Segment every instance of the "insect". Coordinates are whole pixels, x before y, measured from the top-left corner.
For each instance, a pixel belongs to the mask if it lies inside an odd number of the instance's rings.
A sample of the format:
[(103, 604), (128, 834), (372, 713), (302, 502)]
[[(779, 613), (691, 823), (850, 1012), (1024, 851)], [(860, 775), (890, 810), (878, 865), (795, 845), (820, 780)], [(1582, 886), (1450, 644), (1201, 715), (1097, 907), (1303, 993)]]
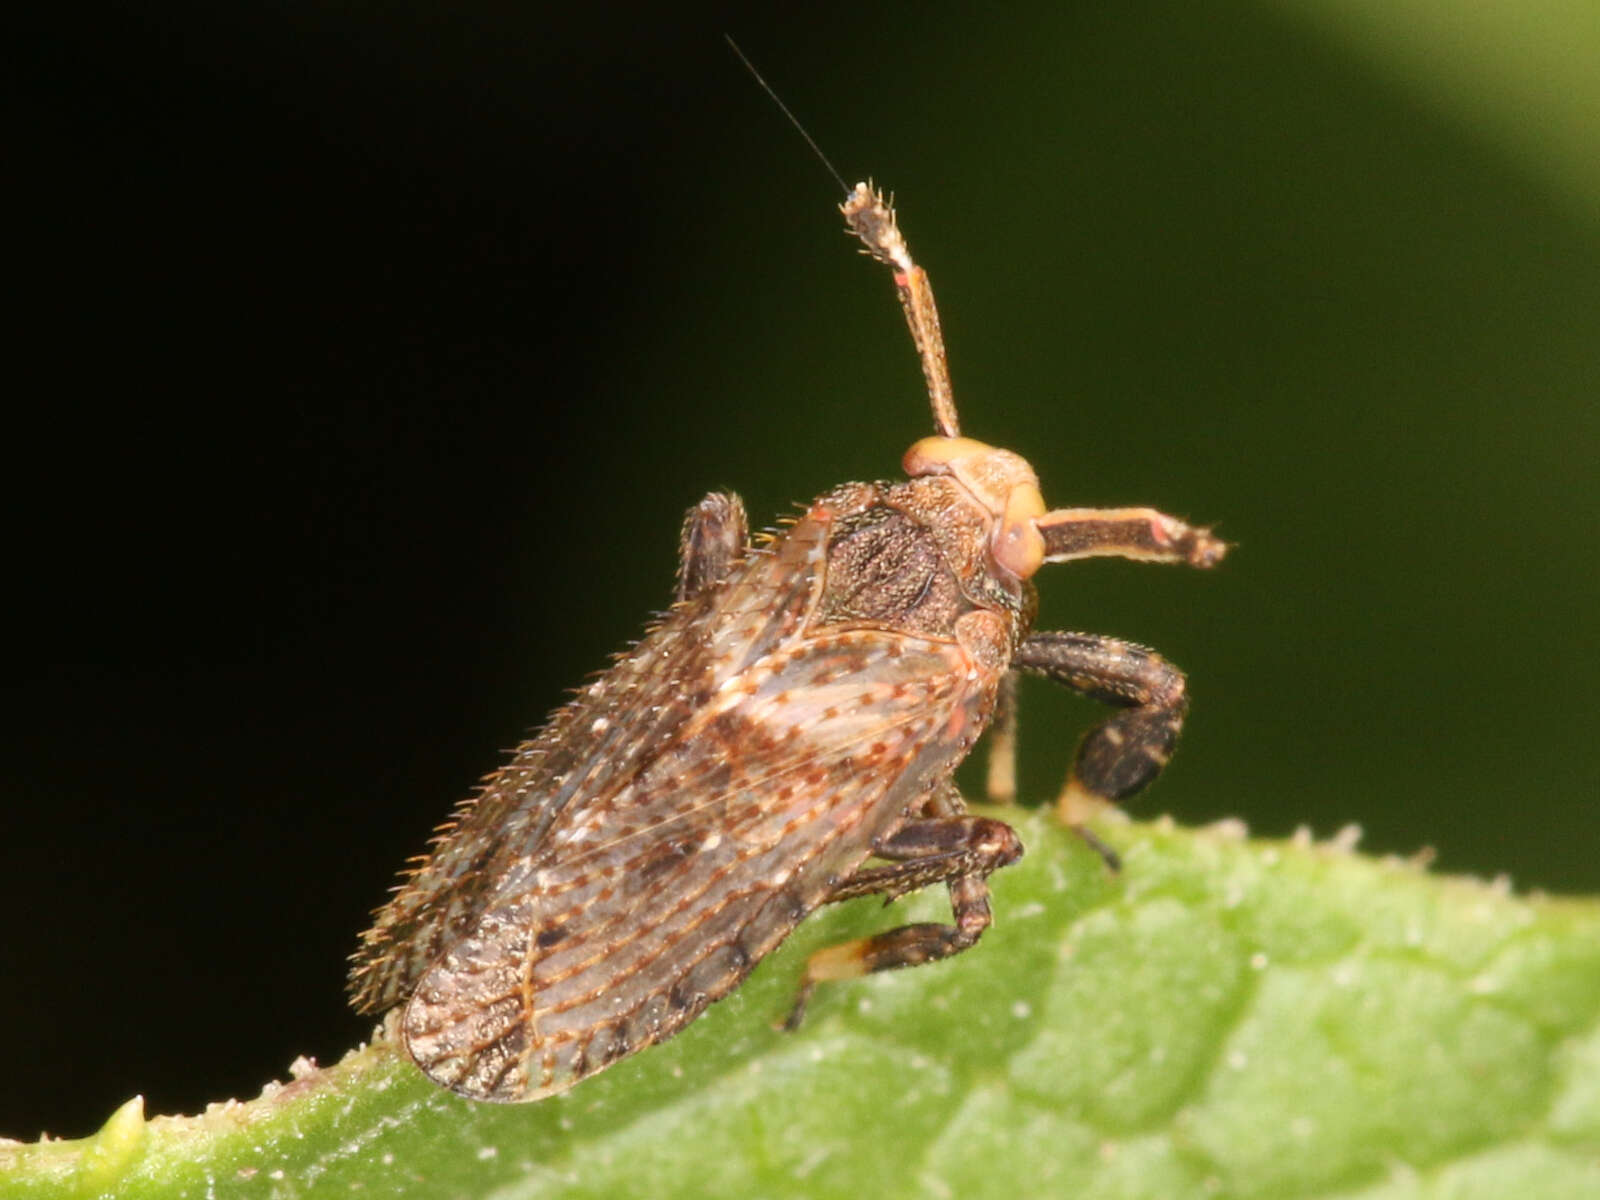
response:
[(350, 975), (353, 1006), (373, 1014), (404, 1004), (397, 1026), (412, 1060), (436, 1083), (476, 1100), (524, 1101), (556, 1094), (628, 1055), (670, 1037), (731, 990), (812, 911), (833, 901), (947, 885), (953, 921), (909, 924), (821, 950), (808, 960), (792, 1022), (817, 983), (937, 960), (972, 947), (992, 921), (986, 876), (1021, 856), (1020, 840), (1004, 822), (968, 813), (951, 775), (992, 720), (998, 725), (990, 793), (1011, 791), (1013, 685), (1018, 672), (1037, 673), (1118, 708), (1081, 743), (1061, 804), (1074, 821), (1087, 806), (1136, 793), (1159, 772), (1174, 744), (1187, 708), (1183, 675), (1151, 650), (1100, 635), (1034, 631), (1034, 575), (1044, 564), (1105, 555), (1210, 568), (1227, 548), (1209, 532), (1147, 508), (1046, 510), (1033, 469), (1018, 455), (961, 436), (931, 286), (908, 252), (891, 206), (869, 184), (856, 185), (840, 209), (869, 255), (890, 267), (926, 376), (937, 435), (917, 441), (904, 457), (905, 481), (843, 484), (816, 499), (782, 531), (753, 544), (739, 498), (714, 492), (688, 512), (674, 605), (638, 643), (559, 711), (465, 802), (365, 932)]

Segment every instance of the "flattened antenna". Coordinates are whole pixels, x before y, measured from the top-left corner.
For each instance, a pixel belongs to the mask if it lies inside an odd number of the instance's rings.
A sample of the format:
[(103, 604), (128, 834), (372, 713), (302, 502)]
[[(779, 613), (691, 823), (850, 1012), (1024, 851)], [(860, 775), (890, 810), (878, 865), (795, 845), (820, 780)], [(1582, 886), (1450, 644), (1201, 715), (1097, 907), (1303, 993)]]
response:
[(959, 424), (935, 299), (926, 272), (912, 260), (889, 200), (869, 183), (858, 183), (852, 190), (798, 119), (728, 34), (724, 36), (727, 44), (848, 195), (840, 208), (851, 231), (862, 241), (866, 253), (891, 268), (898, 295), (921, 362), (936, 431), (946, 437), (959, 437)]

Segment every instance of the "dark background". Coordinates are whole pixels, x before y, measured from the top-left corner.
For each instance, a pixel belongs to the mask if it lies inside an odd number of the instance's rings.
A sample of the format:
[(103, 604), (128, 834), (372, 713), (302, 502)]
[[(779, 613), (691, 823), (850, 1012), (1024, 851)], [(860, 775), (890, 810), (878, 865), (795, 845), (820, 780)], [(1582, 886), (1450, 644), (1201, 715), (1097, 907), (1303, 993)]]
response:
[[(869, 173), (896, 192), (912, 245), (937, 285), (967, 432), (1027, 454), (1055, 505), (1148, 503), (1219, 526), (1239, 549), (1216, 574), (1094, 562), (1044, 573), (1044, 625), (1122, 634), (1158, 646), (1191, 673), (1194, 717), (1170, 774), (1136, 810), (1198, 822), (1239, 815), (1263, 835), (1360, 823), (1376, 853), (1436, 848), (1442, 870), (1509, 875), (1520, 888), (1600, 890), (1596, 668), (1600, 219), (1459, 117), (1272, 5), (1168, 3), (975, 9), (918, 5), (773, 9), (691, 4), (654, 19), (602, 7), (293, 5), (252, 15), (213, 5), (78, 9), (17, 35), (25, 109), (11, 167), (11, 293), (26, 306), (10, 358), (6, 837), (0, 855), (0, 1025), (8, 1035), (0, 1135), (84, 1134), (136, 1091), (159, 1113), (254, 1093), (301, 1052), (331, 1062), (370, 1029), (343, 1005), (344, 958), (399, 867), (482, 772), (667, 601), (681, 511), (712, 486), (740, 489), (759, 522), (843, 479), (892, 476), (908, 442), (930, 431), (918, 373), (889, 283), (841, 234), (834, 186), (720, 41), (734, 32), (851, 180)], [(1036, 686), (1025, 694), (1025, 789), (1048, 796), (1093, 708)]]

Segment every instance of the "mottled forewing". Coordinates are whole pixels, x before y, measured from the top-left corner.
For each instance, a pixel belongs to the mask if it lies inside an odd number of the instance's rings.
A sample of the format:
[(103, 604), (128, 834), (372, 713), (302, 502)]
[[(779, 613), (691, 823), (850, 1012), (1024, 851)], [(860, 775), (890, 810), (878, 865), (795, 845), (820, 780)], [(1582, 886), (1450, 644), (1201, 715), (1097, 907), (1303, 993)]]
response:
[[(638, 704), (688, 704), (665, 723), (652, 706), (649, 743), (630, 747), (625, 770), (612, 760), (622, 740), (609, 737), (618, 713), (589, 714), (591, 752), (544, 782), (550, 791), (531, 822), (487, 853), (494, 879), (476, 890), (477, 910), (433, 920), (445, 944), (417, 982), (401, 1026), (412, 1058), (437, 1082), (477, 1099), (529, 1099), (560, 1090), (626, 1054), (667, 1037), (736, 985), (824, 896), (832, 880), (854, 869), (933, 781), (947, 773), (981, 724), (995, 682), (972, 665), (956, 642), (869, 627), (813, 629), (828, 522), (815, 514), (745, 566), (681, 627), (671, 620), (596, 686), (606, 689), (625, 671)], [(677, 686), (665, 694), (645, 687), (635, 659), (674, 664)], [(655, 658), (657, 641), (693, 642), (695, 652)]]
[(733, 987), (822, 899), (830, 880), (855, 868), (871, 852), (873, 839), (948, 766), (953, 753), (939, 737), (968, 696), (955, 645), (875, 630), (823, 635), (757, 663), (707, 706), (628, 784), (600, 801), (569, 807), (550, 828), (540, 852), (516, 866), (479, 922), (422, 978), (402, 1025), (410, 1052), (428, 1074), (444, 1085), (480, 1098), (527, 1099), (559, 1090), (632, 1051), (668, 1036)]
[(438, 835), (432, 853), (418, 864), (364, 935), (351, 972), (352, 1001), (360, 1012), (382, 1012), (405, 1000), (448, 947), (479, 925), (506, 877), (540, 853), (552, 824), (570, 807), (595, 805), (629, 781), (649, 759), (679, 738), (683, 727), (725, 681), (796, 634), (815, 604), (827, 534), (826, 521), (801, 520), (768, 552), (752, 553), (729, 583), (671, 611), (644, 639), (586, 687), (490, 777)]

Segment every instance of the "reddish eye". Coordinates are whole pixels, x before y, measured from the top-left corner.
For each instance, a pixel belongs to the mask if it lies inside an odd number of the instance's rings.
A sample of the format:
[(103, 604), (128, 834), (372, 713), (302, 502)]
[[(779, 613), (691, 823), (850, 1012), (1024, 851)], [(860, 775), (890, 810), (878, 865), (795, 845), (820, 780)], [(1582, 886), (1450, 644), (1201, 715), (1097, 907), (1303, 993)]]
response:
[(992, 550), (996, 563), (1022, 579), (1030, 578), (1044, 562), (1045, 546), (1043, 537), (1031, 520), (1008, 520), (997, 532)]

